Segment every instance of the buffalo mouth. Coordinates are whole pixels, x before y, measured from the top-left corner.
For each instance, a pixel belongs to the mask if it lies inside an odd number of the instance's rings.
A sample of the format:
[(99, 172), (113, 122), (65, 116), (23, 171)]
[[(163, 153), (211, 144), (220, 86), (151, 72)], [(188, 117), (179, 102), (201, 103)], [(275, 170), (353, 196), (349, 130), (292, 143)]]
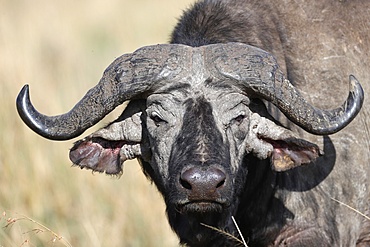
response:
[(222, 200), (212, 201), (214, 200), (193, 200), (195, 201), (190, 201), (179, 203), (176, 206), (177, 211), (181, 213), (182, 214), (218, 214), (223, 212), (229, 205), (226, 201)]

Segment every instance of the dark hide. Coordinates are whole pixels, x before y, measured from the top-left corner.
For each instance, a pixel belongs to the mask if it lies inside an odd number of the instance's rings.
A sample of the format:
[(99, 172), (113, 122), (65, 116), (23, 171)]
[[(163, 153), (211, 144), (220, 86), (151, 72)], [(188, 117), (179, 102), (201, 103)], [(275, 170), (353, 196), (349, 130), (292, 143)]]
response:
[(218, 131), (213, 117), (211, 105), (202, 98), (190, 99), (185, 102), (186, 106), (186, 110), (181, 130), (172, 146), (172, 148), (169, 165), (169, 174), (174, 174), (170, 178), (169, 188), (167, 188), (165, 196), (169, 219), (171, 225), (180, 237), (181, 242), (190, 244), (196, 246), (202, 246), (213, 243), (214, 236), (213, 232), (200, 225), (200, 222), (213, 226), (224, 228), (231, 216), (234, 212), (234, 208), (231, 206), (234, 190), (231, 189), (236, 185), (228, 178), (220, 190), (219, 198), (214, 198), (221, 203), (215, 203), (202, 207), (190, 204), (184, 205), (178, 204), (179, 201), (185, 200), (187, 191), (179, 184), (179, 176), (184, 169), (191, 167), (201, 167), (205, 169), (214, 166), (219, 166), (230, 175), (230, 158), (228, 145), (222, 138), (222, 134)]
[[(321, 157), (314, 163), (307, 166), (301, 166), (283, 173), (272, 172), (268, 160), (262, 161), (258, 160), (252, 155), (247, 155), (244, 161), (248, 168), (248, 173), (242, 197), (237, 216), (238, 224), (242, 231), (249, 239), (249, 246), (269, 246), (271, 243), (271, 239), (275, 239), (274, 245), (278, 246), (298, 242), (303, 246), (318, 246), (330, 246), (338, 236), (335, 230), (334, 221), (327, 220), (332, 224), (326, 227), (332, 231), (329, 237), (326, 232), (312, 227), (311, 222), (306, 222), (300, 226), (300, 230), (293, 226), (289, 226), (290, 222), (294, 219), (295, 215), (286, 208), (283, 202), (286, 198), (283, 196), (277, 199), (274, 195), (278, 189), (282, 189), (287, 191), (304, 192), (312, 190), (328, 176), (334, 167), (335, 161), (335, 149), (329, 137), (324, 137), (324, 152), (331, 155)], [(316, 197), (307, 195), (303, 199), (307, 208), (314, 211), (318, 211), (320, 206)], [(320, 165), (321, 161), (325, 162), (325, 168)], [(302, 242), (296, 241), (302, 238)], [(306, 242), (307, 239), (311, 241)]]
[[(281, 54), (283, 50), (282, 44), (275, 39), (285, 38), (279, 35), (284, 35), (277, 16), (271, 8), (271, 4), (267, 4), (262, 1), (238, 1), (230, 1), (227, 3), (223, 1), (200, 1), (194, 4), (194, 6), (184, 13), (182, 17), (173, 31), (170, 43), (179, 44), (183, 44), (195, 47), (210, 44), (233, 42), (240, 42), (261, 48), (273, 54)], [(285, 63), (280, 64), (281, 69), (285, 70)], [(283, 61), (283, 56), (279, 60)]]

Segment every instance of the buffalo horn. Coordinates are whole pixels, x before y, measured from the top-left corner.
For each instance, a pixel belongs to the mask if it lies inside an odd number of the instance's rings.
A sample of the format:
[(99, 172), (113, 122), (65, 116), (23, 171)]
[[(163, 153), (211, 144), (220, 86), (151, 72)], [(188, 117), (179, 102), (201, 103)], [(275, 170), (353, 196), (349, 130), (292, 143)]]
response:
[[(68, 112), (64, 114), (55, 116), (47, 116), (40, 113), (34, 108), (30, 101), (28, 84), (24, 86), (17, 97), (16, 104), (18, 112), (23, 121), (33, 130), (38, 134), (46, 138), (54, 140), (67, 140), (78, 136), (83, 133), (86, 129), (94, 125), (119, 105), (125, 101), (135, 98), (139, 98), (144, 94), (160, 86), (161, 78), (170, 75), (171, 70), (179, 69), (173, 58), (171, 61), (171, 67), (166, 66), (167, 61), (171, 56), (173, 49), (179, 49), (172, 45), (156, 45), (142, 48), (131, 54), (126, 54), (116, 59), (105, 71), (99, 83), (87, 92), (85, 96)], [(161, 73), (165, 66), (167, 73)]]
[(250, 94), (266, 100), (272, 103), (280, 109), (291, 121), (310, 133), (320, 135), (329, 135), (337, 132), (349, 124), (354, 119), (361, 109), (364, 98), (364, 92), (358, 80), (351, 74), (349, 78), (350, 84), (349, 95), (343, 104), (338, 108), (331, 110), (324, 110), (316, 108), (307, 102), (293, 85), (286, 79), (280, 70), (274, 57), (269, 53), (254, 47), (239, 43), (231, 43), (227, 44), (218, 44), (208, 49), (213, 50), (213, 58), (211, 58), (214, 62), (217, 72), (233, 82), (244, 91)]

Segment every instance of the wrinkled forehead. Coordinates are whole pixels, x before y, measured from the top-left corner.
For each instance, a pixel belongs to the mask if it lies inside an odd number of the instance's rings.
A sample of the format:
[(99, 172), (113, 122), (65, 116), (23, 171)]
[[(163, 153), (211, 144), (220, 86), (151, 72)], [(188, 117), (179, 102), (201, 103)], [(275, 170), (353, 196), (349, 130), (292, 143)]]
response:
[(139, 50), (134, 53), (140, 62), (143, 56), (153, 55), (153, 53), (145, 49), (166, 48), (165, 52), (161, 50), (154, 54), (164, 61), (155, 79), (156, 85), (152, 88), (155, 90), (165, 90), (181, 86), (177, 84), (187, 84), (196, 90), (200, 87), (207, 85), (223, 82), (227, 79), (227, 84), (239, 85), (238, 80), (248, 78), (260, 77), (261, 64), (265, 64), (264, 59), (270, 60), (272, 58), (267, 54), (256, 48), (236, 43), (231, 43), (227, 44), (222, 44), (197, 47), (193, 47), (181, 45), (169, 45), (156, 47), (145, 47)]
[(195, 81), (194, 78), (189, 77), (185, 79), (182, 78), (167, 87), (157, 91), (147, 98), (147, 103), (150, 104), (154, 103), (162, 105), (164, 108), (185, 106), (185, 103), (190, 101), (194, 102), (200, 99), (211, 104), (216, 109), (225, 110), (229, 107), (236, 105), (242, 102), (249, 104), (249, 99), (245, 92), (232, 85), (227, 83), (229, 82), (212, 77), (205, 79)]
[(214, 63), (209, 63), (206, 55), (202, 49), (193, 49), (185, 47), (188, 49), (180, 49), (168, 54), (166, 61), (162, 69), (157, 78), (157, 92), (169, 92), (175, 90), (184, 90), (188, 89), (197, 90), (205, 86), (212, 84), (217, 75), (214, 70)]
[(164, 66), (156, 79), (156, 88), (148, 100), (154, 100), (170, 101), (179, 104), (190, 99), (202, 98), (209, 102), (217, 104), (217, 102), (231, 101), (235, 98), (236, 102), (241, 100), (239, 98), (246, 97), (245, 93), (234, 79), (226, 73), (231, 67), (236, 68), (235, 64), (230, 61), (226, 61), (227, 54), (234, 52), (225, 49), (229, 47), (217, 46), (208, 46), (195, 48), (184, 46), (175, 46), (177, 47), (166, 54), (167, 58)]

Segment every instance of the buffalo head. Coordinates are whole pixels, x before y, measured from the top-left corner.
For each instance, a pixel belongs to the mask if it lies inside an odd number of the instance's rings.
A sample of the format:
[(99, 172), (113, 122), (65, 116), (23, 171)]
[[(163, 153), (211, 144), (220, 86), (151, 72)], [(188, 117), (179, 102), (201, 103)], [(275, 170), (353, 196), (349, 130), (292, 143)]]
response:
[[(222, 227), (228, 224), (237, 207), (239, 197), (243, 189), (248, 171), (245, 157), (251, 155), (260, 160), (269, 160), (273, 171), (284, 171), (300, 165), (309, 163), (319, 156), (320, 151), (316, 145), (296, 137), (294, 133), (280, 125), (268, 113), (262, 100), (271, 102), (294, 123), (313, 134), (327, 135), (338, 131), (347, 125), (359, 112), (363, 99), (362, 88), (354, 77), (350, 76), (350, 93), (343, 105), (331, 111), (317, 109), (306, 102), (292, 84), (284, 77), (272, 55), (262, 50), (241, 43), (227, 43), (194, 48), (182, 45), (160, 45), (145, 47), (116, 59), (107, 69), (98, 85), (91, 89), (70, 112), (57, 116), (45, 116), (37, 112), (30, 103), (27, 85), (23, 88), (17, 99), (18, 111), (25, 123), (37, 133), (49, 139), (62, 140), (74, 138), (96, 123), (115, 108), (127, 100), (131, 101), (120, 117), (106, 127), (75, 143), (70, 152), (71, 161), (80, 167), (110, 174), (121, 174), (123, 162), (128, 159), (139, 158), (144, 171), (154, 182), (163, 195), (166, 202), (169, 219), (176, 232), (184, 238), (201, 226), (201, 222), (217, 227)], [(191, 235), (200, 241), (205, 235)]]

